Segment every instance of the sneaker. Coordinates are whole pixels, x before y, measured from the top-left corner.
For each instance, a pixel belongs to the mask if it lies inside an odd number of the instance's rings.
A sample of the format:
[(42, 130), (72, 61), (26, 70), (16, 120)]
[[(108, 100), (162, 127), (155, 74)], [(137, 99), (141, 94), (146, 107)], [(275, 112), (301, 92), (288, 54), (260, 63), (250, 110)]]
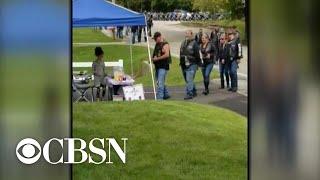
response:
[(232, 88), (232, 92), (237, 92), (237, 88)]
[(233, 89), (234, 88), (229, 88), (228, 91), (232, 91)]

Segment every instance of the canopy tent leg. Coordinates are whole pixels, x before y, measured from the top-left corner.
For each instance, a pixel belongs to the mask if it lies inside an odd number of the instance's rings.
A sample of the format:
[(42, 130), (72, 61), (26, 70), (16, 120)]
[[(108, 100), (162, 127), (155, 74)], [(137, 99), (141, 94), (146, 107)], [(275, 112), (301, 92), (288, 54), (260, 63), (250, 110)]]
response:
[(133, 73), (133, 57), (132, 44), (132, 40), (131, 39), (133, 38), (130, 38), (130, 58), (131, 62), (130, 60), (131, 66), (131, 75), (132, 79), (134, 74)]
[(149, 61), (150, 69), (152, 80), (153, 86), (154, 96), (155, 100), (157, 100), (156, 95), (156, 91), (154, 78), (153, 67), (151, 58), (150, 45), (149, 38), (147, 33), (148, 31), (147, 26), (145, 26), (145, 34), (147, 37), (148, 53), (149, 57)]

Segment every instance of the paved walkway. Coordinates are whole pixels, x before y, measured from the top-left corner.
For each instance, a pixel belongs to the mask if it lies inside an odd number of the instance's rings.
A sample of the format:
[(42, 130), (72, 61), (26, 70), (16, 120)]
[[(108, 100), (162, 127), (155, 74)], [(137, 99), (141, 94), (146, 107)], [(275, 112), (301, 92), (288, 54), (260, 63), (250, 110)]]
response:
[[(228, 89), (219, 89), (220, 85), (220, 81), (218, 80), (212, 80), (210, 86), (210, 94), (206, 96), (201, 93), (204, 89), (202, 83), (198, 83), (197, 85), (198, 95), (197, 97), (188, 101), (201, 104), (212, 105), (214, 105), (220, 107), (225, 108), (238, 113), (246, 117), (247, 117), (247, 97), (238, 93), (233, 93), (226, 90)], [(185, 87), (181, 86), (176, 86), (178, 87), (168, 87), (168, 90), (171, 96), (171, 100), (185, 101), (183, 99), (185, 95)], [(145, 87), (146, 94), (145, 95), (147, 99), (154, 99), (153, 89), (151, 87), (147, 88)]]

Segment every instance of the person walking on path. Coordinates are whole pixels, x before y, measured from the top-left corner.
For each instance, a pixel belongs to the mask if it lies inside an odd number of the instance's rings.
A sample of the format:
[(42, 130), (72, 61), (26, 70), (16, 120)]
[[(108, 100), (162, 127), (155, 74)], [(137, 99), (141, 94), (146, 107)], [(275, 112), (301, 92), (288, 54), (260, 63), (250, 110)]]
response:
[(235, 32), (233, 31), (229, 31), (228, 34), (229, 38), (229, 42), (227, 48), (227, 58), (229, 62), (229, 66), (228, 68), (230, 73), (231, 81), (231, 88), (229, 88), (229, 91), (236, 92), (237, 92), (238, 88), (238, 78), (237, 73), (238, 65), (240, 62), (239, 51), (239, 47), (237, 41), (237, 40), (235, 37)]
[(199, 47), (197, 43), (194, 38), (193, 33), (191, 30), (187, 30), (185, 34), (186, 39), (182, 42), (180, 50), (180, 64), (182, 71), (186, 84), (186, 95), (184, 99), (186, 100), (193, 99), (197, 94), (195, 85), (194, 80), (196, 73), (197, 70), (200, 63), (200, 56)]
[(229, 76), (228, 65), (229, 67), (229, 62), (227, 58), (227, 38), (225, 34), (222, 34), (220, 37), (220, 41), (218, 50), (218, 54), (219, 68), (221, 84), (220, 89), (224, 89), (225, 87), (225, 80), (223, 79), (226, 79), (226, 83), (228, 90), (230, 87)]
[(215, 57), (217, 53), (215, 48), (213, 44), (210, 41), (208, 34), (204, 33), (202, 36), (202, 38), (200, 48), (202, 64), (202, 72), (204, 85), (205, 89), (203, 93), (204, 95), (208, 95), (209, 94), (209, 90), (210, 76), (215, 62), (214, 61)]

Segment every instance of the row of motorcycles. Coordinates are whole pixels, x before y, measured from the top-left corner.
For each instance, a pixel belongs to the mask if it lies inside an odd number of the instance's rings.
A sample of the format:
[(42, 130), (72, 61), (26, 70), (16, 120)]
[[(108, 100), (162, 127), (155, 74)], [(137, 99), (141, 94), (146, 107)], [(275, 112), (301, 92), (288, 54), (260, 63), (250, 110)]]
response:
[(207, 12), (195, 12), (179, 11), (175, 11), (173, 12), (169, 12), (165, 13), (161, 12), (147, 12), (147, 17), (153, 17), (153, 20), (160, 21), (187, 21), (206, 20), (219, 20), (224, 18), (226, 16), (222, 14), (211, 14)]

